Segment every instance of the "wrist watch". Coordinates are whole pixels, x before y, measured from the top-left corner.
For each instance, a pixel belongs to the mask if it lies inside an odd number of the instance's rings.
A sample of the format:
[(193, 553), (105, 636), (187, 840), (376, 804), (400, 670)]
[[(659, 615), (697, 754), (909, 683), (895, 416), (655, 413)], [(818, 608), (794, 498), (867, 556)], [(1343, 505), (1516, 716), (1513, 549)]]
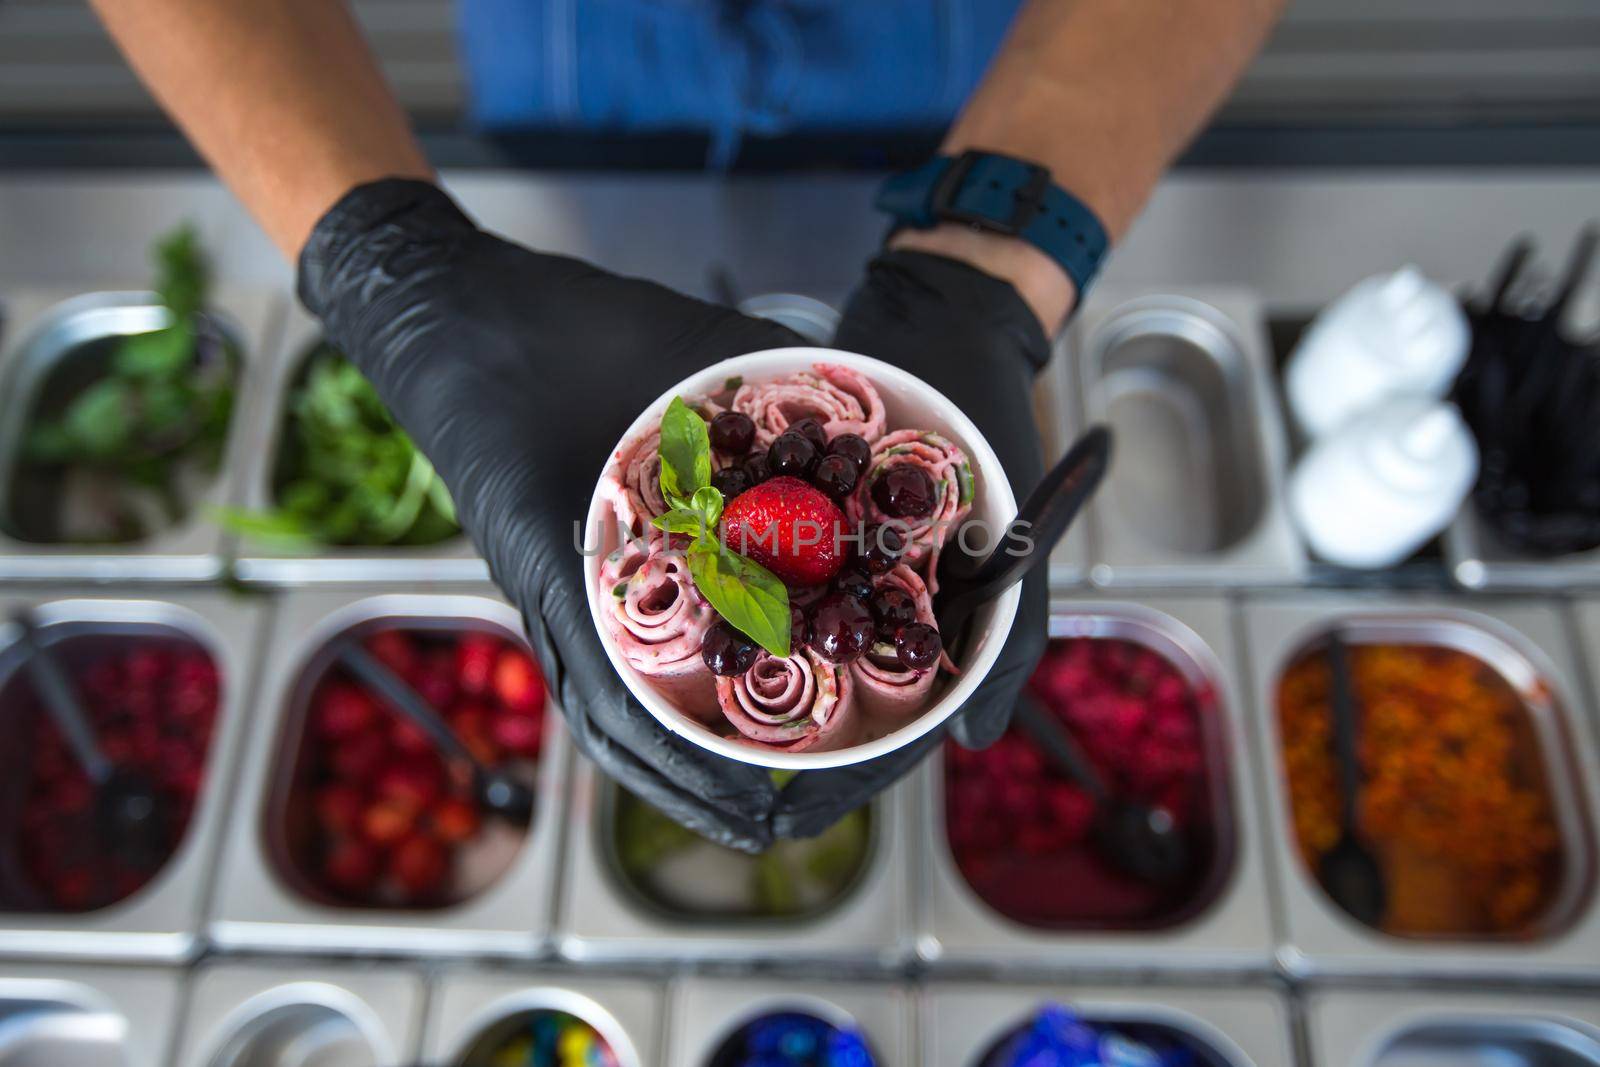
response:
[(965, 223), (983, 231), (1025, 240), (1052, 258), (1074, 280), (1080, 301), (1099, 269), (1109, 243), (1103, 224), (1081, 200), (1052, 182), (1049, 169), (1027, 161), (996, 153), (968, 149), (958, 156), (939, 156), (916, 168), (888, 178), (879, 189), (874, 206), (895, 218), (895, 229), (903, 225), (922, 230), (943, 222)]

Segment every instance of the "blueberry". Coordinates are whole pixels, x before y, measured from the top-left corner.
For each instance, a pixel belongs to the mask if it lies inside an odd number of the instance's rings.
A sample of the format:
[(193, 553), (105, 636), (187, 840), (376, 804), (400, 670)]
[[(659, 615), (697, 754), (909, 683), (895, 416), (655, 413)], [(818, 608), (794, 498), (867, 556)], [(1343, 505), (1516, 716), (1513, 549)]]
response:
[(826, 432), (821, 422), (814, 417), (805, 417), (788, 425), (785, 432), (791, 432), (798, 433), (810, 440), (820, 454), (826, 450), (828, 443)]
[(871, 447), (865, 439), (859, 435), (846, 433), (836, 436), (829, 443), (826, 449), (827, 454), (844, 456), (852, 461), (856, 468), (858, 476), (866, 470), (871, 458)]
[(719, 451), (734, 455), (742, 455), (749, 451), (755, 440), (756, 428), (754, 421), (747, 415), (740, 412), (726, 411), (715, 416), (710, 422), (708, 429), (710, 444)]
[(852, 461), (847, 457), (839, 455), (829, 455), (822, 458), (817, 464), (812, 474), (812, 480), (815, 485), (836, 500), (842, 500), (853, 492), (857, 483), (858, 473)]
[(741, 466), (749, 481), (752, 486), (759, 484), (769, 479), (772, 475), (766, 452), (757, 452), (746, 459)]
[(931, 669), (939, 660), (942, 646), (940, 634), (934, 626), (919, 622), (911, 622), (901, 627), (894, 639), (897, 655), (902, 665), (911, 670), (920, 671)]
[(917, 607), (915, 599), (904, 590), (892, 585), (875, 591), (867, 603), (875, 620), (877, 633), (880, 638), (890, 641), (906, 625), (917, 621)]
[(712, 474), (711, 485), (720, 491), (725, 501), (730, 501), (750, 488), (753, 483), (744, 469), (737, 467), (729, 467)]
[(723, 676), (735, 676), (743, 674), (753, 666), (759, 654), (759, 646), (746, 635), (736, 629), (724, 620), (719, 619), (707, 631), (702, 641), (701, 655), (708, 668), (715, 674)]
[(936, 487), (930, 475), (920, 467), (905, 463), (900, 463), (882, 470), (871, 487), (872, 499), (882, 513), (893, 518), (922, 518), (931, 514), (934, 508)]
[(865, 527), (859, 558), (870, 574), (884, 574), (897, 564), (905, 551), (905, 538), (901, 530), (891, 523)]
[(815, 467), (820, 453), (817, 446), (801, 434), (791, 431), (786, 431), (775, 439), (768, 452), (768, 464), (773, 475), (787, 475), (805, 479)]
[(852, 565), (842, 570), (835, 576), (833, 584), (835, 590), (866, 601), (873, 593), (873, 584), (871, 578), (865, 571), (856, 566)]
[(861, 599), (841, 592), (830, 592), (811, 608), (809, 623), (809, 644), (823, 657), (835, 663), (849, 662), (863, 654), (871, 646), (875, 629), (870, 611)]

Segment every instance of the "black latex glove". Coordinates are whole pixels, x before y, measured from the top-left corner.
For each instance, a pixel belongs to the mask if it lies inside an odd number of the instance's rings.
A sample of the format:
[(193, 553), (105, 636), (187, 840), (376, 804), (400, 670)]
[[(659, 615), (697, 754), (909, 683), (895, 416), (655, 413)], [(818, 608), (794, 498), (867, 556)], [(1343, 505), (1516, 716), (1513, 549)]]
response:
[[(897, 251), (877, 256), (848, 304), (834, 342), (837, 348), (882, 359), (917, 375), (955, 402), (987, 438), (1004, 468), (1020, 503), (1045, 473), (1031, 399), (1035, 375), (1049, 357), (1049, 344), (1037, 318), (1010, 284), (958, 261), (924, 253)], [(1019, 691), (1034, 669), (1047, 641), (1047, 568), (1041, 564), (1024, 580), (1021, 601), (1011, 634), (994, 668), (950, 724), (949, 732), (960, 744), (977, 749), (990, 745), (1005, 732)], [(813, 836), (900, 778), (942, 740), (943, 731), (935, 731), (914, 744), (862, 765), (800, 775), (784, 789), (773, 821), (779, 836)]]
[(686, 297), (652, 283), (613, 275), (576, 259), (534, 252), (482, 232), (436, 186), (396, 178), (352, 190), (319, 221), (300, 258), (299, 296), (324, 323), (329, 338), (357, 364), (445, 481), (459, 507), (461, 523), (488, 562), (495, 581), (519, 609), (579, 749), (626, 788), (711, 840), (752, 851), (769, 844), (775, 792), (768, 771), (708, 753), (666, 731), (632, 698), (604, 653), (588, 607), (573, 523), (584, 521), (596, 479), (611, 450), (638, 412), (680, 378), (722, 358), (804, 342), (786, 328)]

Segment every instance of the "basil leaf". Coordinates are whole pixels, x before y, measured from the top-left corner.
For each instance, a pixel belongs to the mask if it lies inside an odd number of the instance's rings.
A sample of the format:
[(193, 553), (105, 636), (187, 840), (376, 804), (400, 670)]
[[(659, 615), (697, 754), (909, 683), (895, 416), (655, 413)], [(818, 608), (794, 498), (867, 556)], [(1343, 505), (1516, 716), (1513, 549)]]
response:
[(664, 496), (678, 508), (702, 488), (709, 485), (711, 474), (711, 455), (706, 422), (680, 397), (674, 397), (662, 418), (659, 430), (660, 479)]
[(684, 534), (694, 538), (699, 538), (708, 535), (708, 527), (701, 512), (692, 508), (675, 508), (652, 519), (652, 525), (669, 533)]
[(790, 615), (787, 589), (777, 577), (756, 562), (729, 550), (713, 537), (695, 541), (688, 553), (689, 568), (697, 588), (728, 623), (754, 640), (773, 656), (786, 657), (790, 654)]
[(715, 528), (723, 509), (723, 498), (721, 492), (714, 487), (708, 485), (701, 488), (695, 492), (691, 501), (691, 509), (702, 515), (708, 530)]

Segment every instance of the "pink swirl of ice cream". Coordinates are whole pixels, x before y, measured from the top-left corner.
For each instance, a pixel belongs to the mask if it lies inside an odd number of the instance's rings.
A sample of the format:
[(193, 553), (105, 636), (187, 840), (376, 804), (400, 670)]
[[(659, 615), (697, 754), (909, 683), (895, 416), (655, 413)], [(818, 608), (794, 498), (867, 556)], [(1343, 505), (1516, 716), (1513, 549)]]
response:
[[(903, 561), (924, 575), (930, 594), (938, 591), (936, 575), (939, 550), (946, 540), (958, 535), (960, 525), (971, 510), (975, 484), (967, 455), (950, 440), (935, 432), (908, 429), (893, 431), (879, 440), (873, 448), (873, 459), (852, 496), (846, 501), (846, 513), (852, 524), (894, 522), (908, 537)], [(873, 499), (871, 487), (884, 472), (902, 464), (918, 466), (930, 476), (935, 487), (935, 503), (930, 515), (916, 519), (892, 519), (882, 513)]]
[(765, 447), (792, 423), (806, 417), (816, 417), (821, 423), (829, 438), (847, 433), (860, 435), (870, 443), (877, 441), (885, 431), (885, 412), (883, 402), (874, 385), (862, 375), (848, 368), (834, 364), (818, 363), (809, 371), (802, 371), (767, 382), (740, 385), (732, 400), (732, 409), (750, 416), (757, 426), (757, 444)]
[(791, 752), (824, 751), (854, 743), (856, 728), (854, 695), (850, 672), (807, 648), (784, 659), (762, 652), (751, 669), (739, 677), (716, 677), (717, 697), (725, 717), (747, 740)]
[(706, 631), (716, 619), (716, 613), (694, 585), (684, 555), (672, 547), (672, 540), (658, 533), (650, 536), (647, 547), (636, 540), (627, 542), (604, 561), (599, 576), (611, 599), (603, 616), (608, 629), (626, 661), (683, 708), (708, 722), (716, 718), (714, 677), (701, 656), (701, 644)]

